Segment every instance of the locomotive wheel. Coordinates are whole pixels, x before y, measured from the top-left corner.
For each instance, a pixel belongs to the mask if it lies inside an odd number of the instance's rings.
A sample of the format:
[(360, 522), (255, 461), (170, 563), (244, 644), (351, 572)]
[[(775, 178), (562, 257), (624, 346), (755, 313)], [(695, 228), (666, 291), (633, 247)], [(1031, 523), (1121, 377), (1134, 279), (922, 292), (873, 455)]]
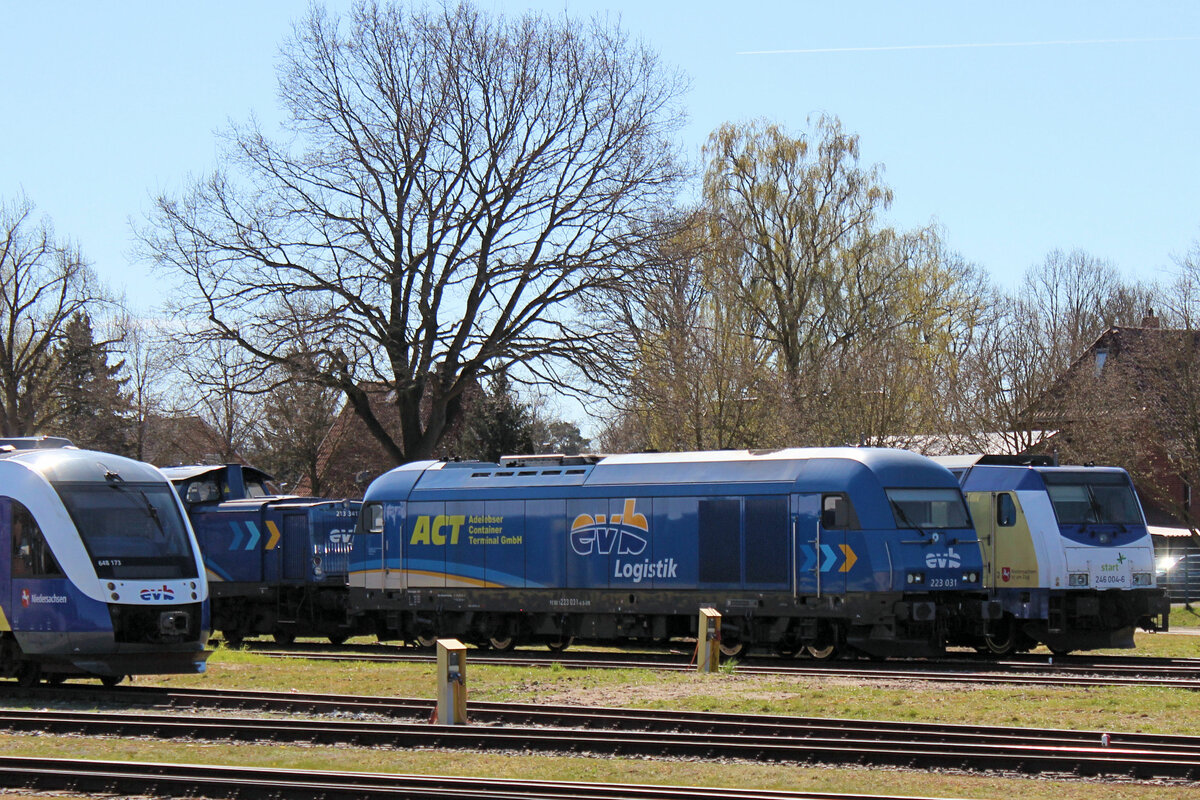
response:
[(743, 640), (733, 640), (729, 641), (723, 640), (719, 644), (719, 648), (723, 657), (735, 657), (743, 654), (749, 649)]
[(491, 636), (487, 641), (488, 645), (494, 650), (504, 652), (510, 651), (515, 648), (516, 639), (511, 635)]
[(339, 646), (345, 643), (348, 637), (344, 634), (335, 634), (327, 637), (330, 643), (336, 646)]
[(551, 641), (547, 642), (547, 648), (553, 652), (561, 652), (567, 650), (574, 641), (574, 636), (567, 636)]
[(221, 632), (226, 644), (232, 647), (240, 647), (244, 640), (244, 632), (239, 629), (224, 629)]
[(806, 645), (805, 650), (812, 659), (820, 661), (834, 660), (838, 655), (838, 648), (836, 644), (827, 644), (822, 646), (812, 645)]
[(419, 649), (424, 650), (432, 649), (436, 645), (437, 638), (434, 634), (428, 633), (424, 633), (416, 636), (413, 642), (414, 646)]
[(126, 676), (122, 675), (112, 675), (110, 676), (101, 676), (100, 679), (101, 683), (104, 687), (109, 688), (117, 686)]
[(29, 688), (37, 685), (41, 679), (41, 670), (40, 665), (35, 662), (24, 662), (18, 668), (16, 674), (18, 685), (25, 688)]
[(273, 632), (272, 636), (276, 643), (285, 646), (292, 645), (295, 641), (296, 637), (293, 631), (280, 629)]
[(979, 652), (987, 655), (1001, 656), (1009, 655), (1016, 650), (1017, 632), (1012, 620), (1005, 620), (996, 630), (987, 632), (984, 636), (983, 644), (975, 649)]

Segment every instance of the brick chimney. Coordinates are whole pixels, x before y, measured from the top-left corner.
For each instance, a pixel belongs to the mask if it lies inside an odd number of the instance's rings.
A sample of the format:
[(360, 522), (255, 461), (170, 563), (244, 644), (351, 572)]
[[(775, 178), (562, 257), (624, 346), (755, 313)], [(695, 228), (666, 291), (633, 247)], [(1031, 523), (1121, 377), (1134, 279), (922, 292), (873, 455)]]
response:
[(1141, 327), (1146, 328), (1158, 329), (1160, 326), (1159, 318), (1155, 316), (1152, 308), (1148, 308), (1147, 313), (1142, 322)]

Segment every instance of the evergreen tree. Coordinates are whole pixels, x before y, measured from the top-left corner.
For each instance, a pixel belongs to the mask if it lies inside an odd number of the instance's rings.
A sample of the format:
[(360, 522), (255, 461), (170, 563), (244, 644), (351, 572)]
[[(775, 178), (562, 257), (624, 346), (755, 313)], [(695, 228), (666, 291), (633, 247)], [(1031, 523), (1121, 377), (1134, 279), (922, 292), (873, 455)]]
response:
[(132, 429), (132, 408), (130, 398), (123, 390), (126, 379), (121, 377), (124, 366), (124, 360), (109, 364), (108, 344), (95, 341), (90, 317), (84, 312), (76, 312), (64, 327), (62, 339), (55, 351), (58, 379), (55, 392), (58, 408), (56, 431), (68, 437), (79, 447), (127, 455), (131, 455)]
[(534, 452), (533, 431), (534, 418), (531, 409), (516, 396), (507, 377), (502, 373), (496, 375), (472, 414), (460, 438), (461, 453), (463, 457), (497, 463), (502, 455), (527, 454)]

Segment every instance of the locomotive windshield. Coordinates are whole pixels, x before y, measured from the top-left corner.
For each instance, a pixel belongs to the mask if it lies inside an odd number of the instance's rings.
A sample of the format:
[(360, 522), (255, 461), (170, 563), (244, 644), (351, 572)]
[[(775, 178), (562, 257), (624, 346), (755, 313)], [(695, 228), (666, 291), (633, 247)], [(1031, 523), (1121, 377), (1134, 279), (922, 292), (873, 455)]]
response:
[(919, 488), (921, 489), (887, 489), (886, 493), (898, 528), (958, 528), (970, 526), (968, 514), (960, 493), (954, 489)]
[(197, 572), (188, 532), (171, 488), (166, 484), (129, 483), (116, 481), (105, 483), (62, 483), (55, 486), (74, 522), (93, 561), (98, 577), (117, 579), (159, 578), (164, 579), (197, 577)]
[(1125, 474), (1113, 472), (1047, 471), (1042, 473), (1059, 525), (1113, 524), (1141, 525), (1142, 519), (1136, 496)]

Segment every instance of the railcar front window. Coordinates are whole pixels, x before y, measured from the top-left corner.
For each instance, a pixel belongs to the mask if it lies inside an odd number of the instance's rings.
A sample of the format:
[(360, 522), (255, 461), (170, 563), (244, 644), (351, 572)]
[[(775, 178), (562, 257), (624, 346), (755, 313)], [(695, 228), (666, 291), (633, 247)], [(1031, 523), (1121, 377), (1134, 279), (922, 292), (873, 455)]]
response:
[(158, 578), (164, 579), (197, 577), (197, 570), (186, 526), (171, 490), (167, 485), (112, 482), (104, 484), (58, 484), (56, 488), (73, 520), (92, 559), (99, 577), (118, 579)]
[(1042, 472), (1043, 478), (1059, 524), (1073, 525), (1104, 524), (1136, 525), (1142, 522), (1139, 506), (1131, 485), (1125, 475), (1119, 473), (1057, 472)]
[(901, 528), (925, 529), (930, 528), (956, 528), (969, 527), (969, 517), (960, 494), (955, 489), (888, 489), (886, 492), (897, 526)]

